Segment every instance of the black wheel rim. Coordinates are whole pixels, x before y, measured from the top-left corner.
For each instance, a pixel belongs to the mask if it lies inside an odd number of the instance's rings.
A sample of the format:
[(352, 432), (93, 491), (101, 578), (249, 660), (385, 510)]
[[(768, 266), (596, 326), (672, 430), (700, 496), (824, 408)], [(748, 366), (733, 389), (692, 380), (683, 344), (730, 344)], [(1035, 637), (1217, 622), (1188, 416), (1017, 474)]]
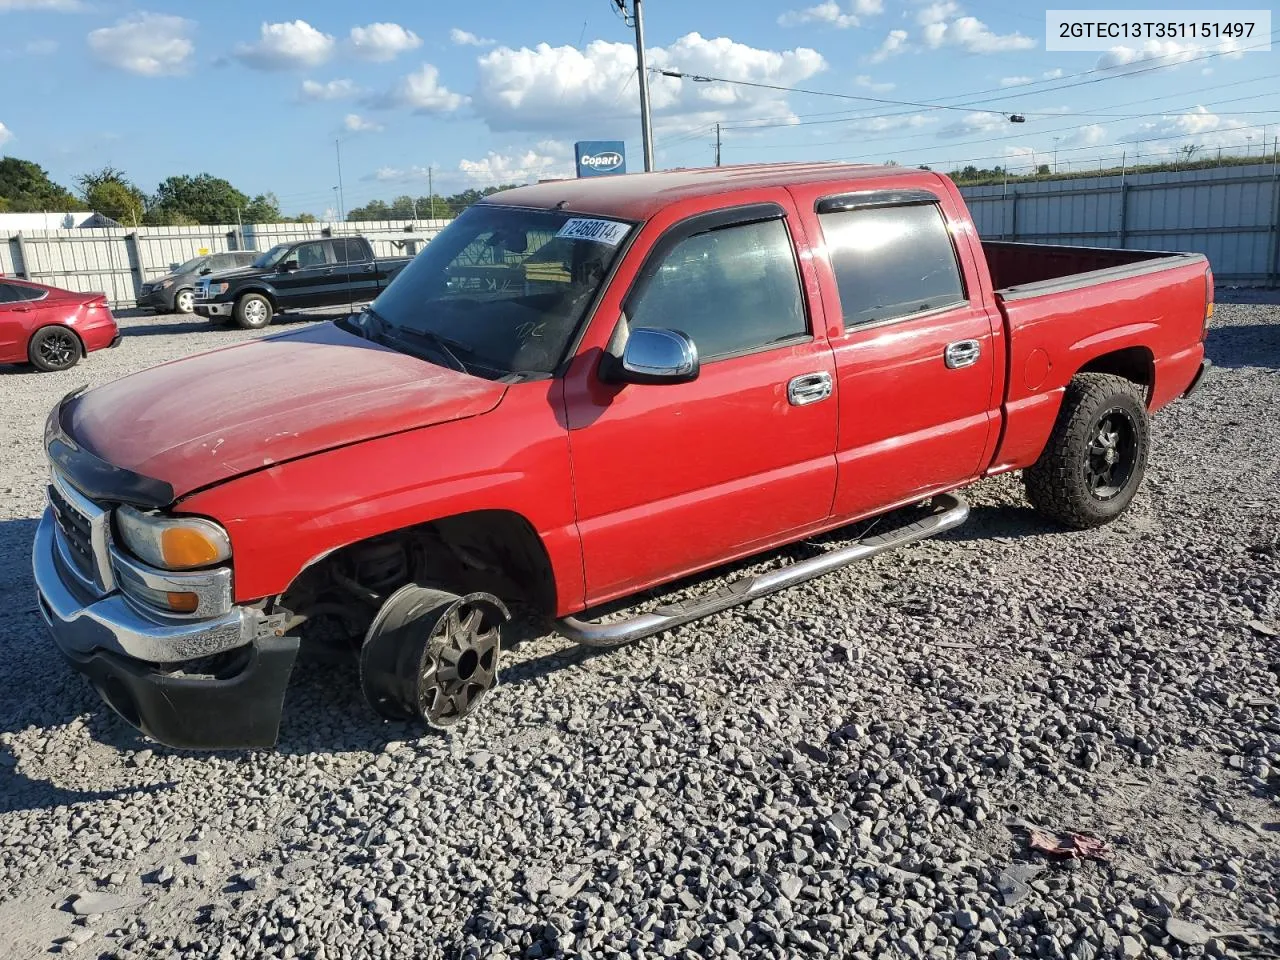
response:
[(45, 335), (37, 346), (37, 350), (42, 360), (50, 366), (60, 367), (68, 365), (74, 361), (77, 352), (75, 338), (71, 333), (55, 332)]
[(1117, 407), (1105, 411), (1095, 422), (1090, 432), (1085, 467), (1085, 480), (1092, 495), (1099, 501), (1109, 501), (1120, 495), (1128, 485), (1134, 474), (1138, 449), (1136, 424), (1128, 411)]

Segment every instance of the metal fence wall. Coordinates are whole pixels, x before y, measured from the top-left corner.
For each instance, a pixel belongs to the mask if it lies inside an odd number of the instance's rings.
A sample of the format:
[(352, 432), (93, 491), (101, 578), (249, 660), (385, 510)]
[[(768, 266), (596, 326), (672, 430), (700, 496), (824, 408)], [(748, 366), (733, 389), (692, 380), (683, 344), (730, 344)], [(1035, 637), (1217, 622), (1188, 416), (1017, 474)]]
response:
[(26, 278), (77, 291), (105, 293), (113, 308), (134, 306), (142, 283), (167, 273), (173, 265), (202, 254), (238, 250), (266, 250), (278, 243), (326, 236), (360, 235), (369, 239), (378, 257), (415, 254), (449, 221), (445, 220), (418, 220), (298, 224), (216, 225), (179, 227), (98, 228), (22, 231), (10, 237), (0, 237), (0, 273)]
[(1257, 165), (969, 187), (961, 188), (983, 238), (1138, 249), (1201, 252), (1208, 256), (1218, 283), (1233, 286), (1280, 287), (1280, 175), (1275, 163)]

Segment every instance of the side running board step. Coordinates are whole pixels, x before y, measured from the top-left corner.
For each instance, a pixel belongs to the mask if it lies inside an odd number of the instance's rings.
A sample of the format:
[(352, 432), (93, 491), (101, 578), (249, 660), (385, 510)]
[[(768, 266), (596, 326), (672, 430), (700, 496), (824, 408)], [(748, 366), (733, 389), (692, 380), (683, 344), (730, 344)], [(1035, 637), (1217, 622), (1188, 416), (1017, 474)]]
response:
[(667, 604), (627, 619), (605, 622), (566, 617), (555, 622), (558, 632), (580, 644), (601, 647), (615, 646), (644, 638), (749, 601), (777, 592), (852, 563), (951, 530), (964, 522), (970, 513), (968, 503), (956, 494), (944, 494), (932, 498), (933, 514), (895, 529), (758, 576), (739, 579), (708, 595), (687, 601)]

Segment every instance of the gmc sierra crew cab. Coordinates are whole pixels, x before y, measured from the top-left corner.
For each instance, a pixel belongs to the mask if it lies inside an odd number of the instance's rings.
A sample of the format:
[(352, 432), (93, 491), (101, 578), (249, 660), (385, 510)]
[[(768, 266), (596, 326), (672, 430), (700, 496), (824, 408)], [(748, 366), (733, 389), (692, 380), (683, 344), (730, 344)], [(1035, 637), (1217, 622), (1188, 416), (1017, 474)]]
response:
[[(537, 610), (574, 641), (603, 646), (641, 638), (960, 524), (968, 508), (956, 491), (984, 476), (1021, 469), (1030, 502), (1045, 515), (1073, 529), (1105, 524), (1125, 510), (1140, 487), (1150, 444), (1149, 417), (1201, 380), (1214, 281), (1203, 255), (982, 242), (953, 183), (928, 171), (801, 163), (677, 171), (542, 183), (495, 194), (461, 214), (360, 314), (175, 361), (63, 399), (48, 419), (49, 503), (33, 542), (39, 604), (59, 649), (119, 714), (159, 742), (188, 747), (264, 746), (275, 742), (287, 683), (300, 647), (348, 654), (376, 713), (445, 727), (466, 717), (494, 686), (511, 603)], [(624, 599), (683, 577), (892, 510), (890, 528), (696, 598), (614, 610)]]
[(372, 301), (412, 258), (375, 258), (369, 241), (362, 237), (337, 237), (276, 245), (256, 258), (248, 266), (224, 270), (200, 277), (194, 288), (194, 311), (204, 317), (223, 321), (232, 320), (240, 327), (252, 329), (268, 326), (275, 314), (288, 309), (339, 306)]

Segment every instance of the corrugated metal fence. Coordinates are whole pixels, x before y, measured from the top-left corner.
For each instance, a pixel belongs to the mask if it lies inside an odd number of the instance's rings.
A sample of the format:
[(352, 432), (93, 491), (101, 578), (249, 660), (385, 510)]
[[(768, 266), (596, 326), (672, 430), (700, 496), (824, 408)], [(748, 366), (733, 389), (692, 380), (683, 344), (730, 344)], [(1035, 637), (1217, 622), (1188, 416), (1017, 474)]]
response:
[(267, 250), (275, 244), (324, 236), (362, 235), (371, 241), (377, 256), (411, 255), (419, 251), (448, 221), (442, 220), (297, 224), (219, 225), (176, 227), (100, 228), (25, 231), (0, 239), (0, 273), (22, 277), (73, 290), (105, 293), (114, 308), (134, 306), (142, 283), (169, 272), (171, 265), (208, 253), (238, 250)]
[(1158, 250), (1202, 252), (1208, 256), (1218, 283), (1237, 286), (1280, 287), (1280, 175), (1275, 163), (1255, 165), (993, 185), (961, 188), (983, 238)]

